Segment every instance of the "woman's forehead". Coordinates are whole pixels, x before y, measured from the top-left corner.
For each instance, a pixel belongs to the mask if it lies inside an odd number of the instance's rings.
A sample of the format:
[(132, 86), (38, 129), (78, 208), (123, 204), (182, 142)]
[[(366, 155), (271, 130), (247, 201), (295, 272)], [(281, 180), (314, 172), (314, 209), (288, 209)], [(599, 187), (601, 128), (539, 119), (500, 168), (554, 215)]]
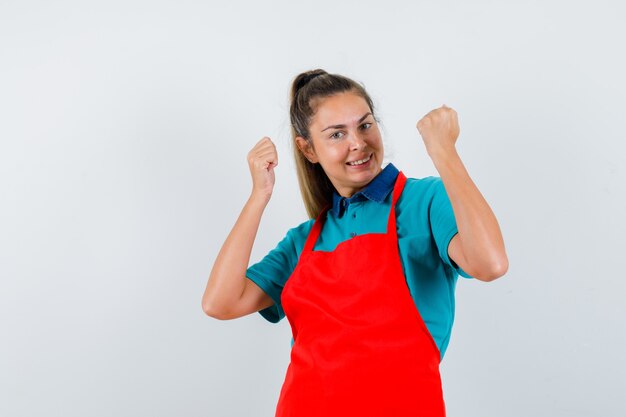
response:
[(334, 125), (349, 125), (358, 123), (364, 116), (371, 111), (366, 101), (359, 95), (352, 93), (343, 93), (327, 97), (319, 101), (312, 123), (318, 127), (324, 125), (321, 129)]

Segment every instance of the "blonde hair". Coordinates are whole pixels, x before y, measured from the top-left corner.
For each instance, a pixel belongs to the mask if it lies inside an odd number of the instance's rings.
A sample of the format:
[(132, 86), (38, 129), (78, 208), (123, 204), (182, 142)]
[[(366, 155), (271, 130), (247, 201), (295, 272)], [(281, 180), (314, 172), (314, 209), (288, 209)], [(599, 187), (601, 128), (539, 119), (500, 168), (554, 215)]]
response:
[(330, 74), (321, 68), (301, 73), (293, 79), (290, 96), (290, 115), (293, 151), (296, 165), (299, 187), (308, 216), (314, 220), (327, 205), (332, 205), (332, 196), (335, 188), (319, 163), (312, 163), (304, 155), (297, 145), (296, 137), (300, 136), (307, 140), (311, 146), (313, 145), (309, 129), (310, 124), (321, 99), (344, 92), (353, 92), (363, 98), (367, 103), (374, 118), (376, 119), (373, 103), (364, 86), (347, 77), (337, 74)]

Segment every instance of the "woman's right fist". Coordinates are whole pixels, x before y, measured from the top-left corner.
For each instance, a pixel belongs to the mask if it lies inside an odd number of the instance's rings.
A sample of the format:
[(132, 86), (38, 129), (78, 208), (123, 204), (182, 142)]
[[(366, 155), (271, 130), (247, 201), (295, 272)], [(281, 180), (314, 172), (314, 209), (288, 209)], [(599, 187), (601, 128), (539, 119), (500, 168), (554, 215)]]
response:
[(269, 137), (263, 137), (248, 153), (247, 158), (253, 182), (253, 188), (252, 193), (269, 201), (272, 193), (275, 181), (275, 176), (274, 169), (278, 164), (278, 158), (276, 148), (274, 144)]

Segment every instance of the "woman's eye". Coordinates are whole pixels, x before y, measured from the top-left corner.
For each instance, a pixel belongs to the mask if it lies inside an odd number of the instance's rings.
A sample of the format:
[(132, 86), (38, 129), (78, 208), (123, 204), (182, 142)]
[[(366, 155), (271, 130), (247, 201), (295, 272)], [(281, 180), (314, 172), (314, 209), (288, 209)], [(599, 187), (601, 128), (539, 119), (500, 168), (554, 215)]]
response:
[[(332, 139), (340, 139), (343, 137), (344, 133), (340, 131), (334, 133), (329, 137)], [(371, 129), (372, 123), (365, 123), (360, 126), (363, 130)]]

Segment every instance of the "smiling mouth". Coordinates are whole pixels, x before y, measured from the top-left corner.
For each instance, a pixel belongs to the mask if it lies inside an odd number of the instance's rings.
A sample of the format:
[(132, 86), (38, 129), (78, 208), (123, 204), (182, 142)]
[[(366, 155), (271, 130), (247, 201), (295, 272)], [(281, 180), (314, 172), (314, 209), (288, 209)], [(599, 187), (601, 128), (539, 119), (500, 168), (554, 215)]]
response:
[(371, 158), (373, 154), (371, 154), (366, 158), (364, 159), (351, 162), (346, 163), (351, 166), (356, 166), (361, 165), (369, 161)]

